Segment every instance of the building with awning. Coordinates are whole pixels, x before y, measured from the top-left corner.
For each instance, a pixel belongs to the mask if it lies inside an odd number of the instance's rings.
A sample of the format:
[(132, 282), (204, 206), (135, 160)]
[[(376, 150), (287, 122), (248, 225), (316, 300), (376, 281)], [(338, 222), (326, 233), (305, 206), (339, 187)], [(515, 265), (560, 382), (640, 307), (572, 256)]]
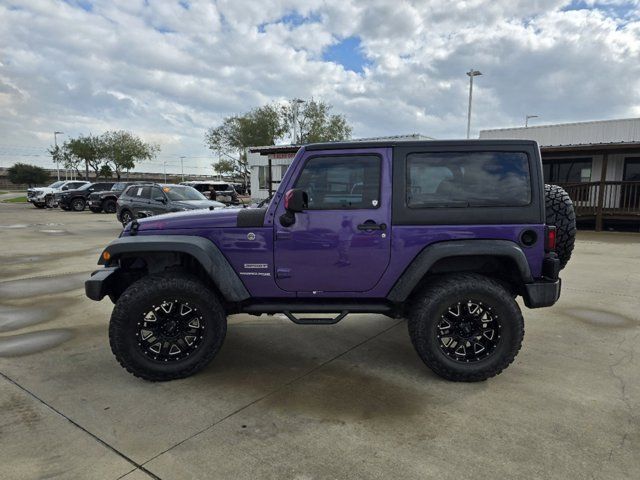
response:
[(601, 230), (606, 222), (632, 222), (640, 225), (640, 118), (627, 119), (583, 122), (485, 130), (480, 131), (480, 139), (526, 139), (538, 141), (541, 150), (545, 181), (563, 186), (574, 202), (579, 221), (588, 222), (593, 221), (597, 230)]

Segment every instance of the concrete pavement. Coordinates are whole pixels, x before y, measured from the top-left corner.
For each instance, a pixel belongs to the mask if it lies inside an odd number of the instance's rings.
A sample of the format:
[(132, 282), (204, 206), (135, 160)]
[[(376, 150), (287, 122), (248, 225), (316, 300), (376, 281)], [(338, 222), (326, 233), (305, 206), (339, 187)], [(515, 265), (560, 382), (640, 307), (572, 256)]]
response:
[(232, 316), (223, 351), (203, 373), (184, 380), (156, 384), (138, 380), (119, 367), (109, 349), (107, 331), (111, 302), (94, 303), (83, 297), (82, 280), (94, 267), (101, 248), (121, 230), (112, 215), (39, 210), (27, 205), (0, 204), (0, 405), (0, 456), (4, 478), (248, 478), (300, 479), (349, 478), (414, 478), (607, 479), (638, 478), (640, 470), (640, 370), (637, 363), (640, 335), (640, 234), (580, 232), (574, 259), (563, 273), (563, 298), (550, 309), (524, 310), (526, 330), (524, 346), (514, 364), (496, 378), (477, 384), (455, 384), (438, 379), (420, 362), (409, 341), (405, 323), (377, 315), (353, 315), (334, 326), (298, 326), (279, 317)]

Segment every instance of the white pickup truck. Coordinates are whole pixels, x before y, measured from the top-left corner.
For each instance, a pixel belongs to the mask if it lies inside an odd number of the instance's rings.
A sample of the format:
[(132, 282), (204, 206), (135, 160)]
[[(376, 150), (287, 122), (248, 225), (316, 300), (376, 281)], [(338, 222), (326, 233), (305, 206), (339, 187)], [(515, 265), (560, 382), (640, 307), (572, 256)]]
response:
[(46, 187), (29, 188), (27, 191), (27, 200), (37, 208), (52, 208), (56, 206), (55, 199), (55, 193), (63, 191), (76, 189), (89, 182), (85, 181), (71, 180), (69, 181), (57, 181)]

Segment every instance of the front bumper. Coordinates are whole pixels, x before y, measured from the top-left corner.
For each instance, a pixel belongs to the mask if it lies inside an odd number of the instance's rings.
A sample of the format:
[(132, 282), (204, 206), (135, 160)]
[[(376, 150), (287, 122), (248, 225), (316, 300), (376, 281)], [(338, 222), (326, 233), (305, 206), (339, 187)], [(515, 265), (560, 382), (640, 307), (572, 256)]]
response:
[(85, 292), (87, 297), (93, 300), (98, 301), (102, 300), (107, 295), (108, 295), (111, 289), (111, 283), (114, 279), (119, 268), (120, 267), (106, 267), (92, 273), (90, 278), (85, 283)]

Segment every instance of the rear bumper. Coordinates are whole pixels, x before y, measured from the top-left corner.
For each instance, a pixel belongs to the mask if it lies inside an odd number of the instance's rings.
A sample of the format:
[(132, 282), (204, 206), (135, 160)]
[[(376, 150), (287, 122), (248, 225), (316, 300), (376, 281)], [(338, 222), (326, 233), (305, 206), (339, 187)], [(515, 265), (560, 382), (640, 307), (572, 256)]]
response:
[(91, 277), (85, 282), (85, 292), (87, 297), (93, 300), (98, 301), (102, 300), (110, 292), (111, 283), (114, 279), (119, 267), (106, 267), (92, 273)]
[(529, 308), (538, 308), (551, 306), (556, 303), (560, 296), (561, 290), (561, 282), (560, 278), (555, 280), (543, 281), (526, 284), (524, 286), (523, 298), (526, 306)]

